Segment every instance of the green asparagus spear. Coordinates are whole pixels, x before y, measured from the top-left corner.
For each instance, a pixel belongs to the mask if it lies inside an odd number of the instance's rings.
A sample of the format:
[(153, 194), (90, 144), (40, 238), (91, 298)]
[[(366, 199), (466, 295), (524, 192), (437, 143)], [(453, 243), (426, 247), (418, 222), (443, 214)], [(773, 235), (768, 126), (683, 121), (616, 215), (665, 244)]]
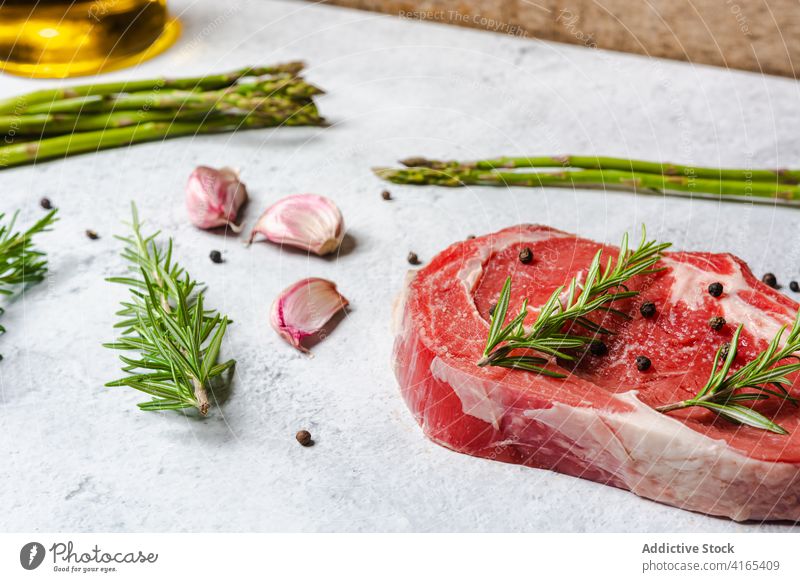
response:
[(529, 168), (575, 168), (605, 170), (619, 170), (631, 172), (714, 180), (724, 181), (729, 180), (745, 182), (755, 181), (776, 182), (788, 184), (800, 184), (800, 170), (732, 169), (690, 166), (670, 163), (652, 162), (613, 157), (563, 155), (559, 156), (508, 157), (468, 162), (430, 160), (423, 158), (410, 158), (400, 162), (407, 167), (424, 167), (443, 170), (462, 170), (479, 169), (483, 170)]
[(210, 117), (195, 121), (181, 120), (175, 122), (151, 121), (126, 127), (84, 132), (80, 132), (0, 147), (0, 169), (27, 164), (43, 160), (68, 156), (80, 153), (93, 152), (138, 143), (182, 136), (229, 132), (241, 130), (282, 126), (320, 125), (322, 121), (312, 103), (292, 111), (275, 114), (265, 113), (261, 114), (257, 113), (234, 116)]
[(147, 91), (151, 92), (166, 89), (197, 90), (210, 90), (228, 87), (245, 77), (254, 77), (266, 75), (287, 74), (294, 75), (300, 72), (304, 65), (300, 62), (292, 62), (274, 66), (256, 67), (247, 67), (227, 73), (185, 78), (163, 78), (84, 85), (41, 90), (10, 98), (0, 100), (0, 114), (13, 114), (18, 115), (24, 113), (34, 104), (49, 103), (82, 96), (101, 95)]
[(428, 167), (411, 167), (402, 169), (380, 168), (373, 169), (380, 178), (399, 184), (434, 185), (455, 187), (467, 185), (492, 186), (557, 187), (575, 187), (633, 191), (641, 193), (668, 194), (754, 201), (795, 205), (800, 204), (800, 186), (771, 182), (750, 182), (731, 180), (698, 179), (681, 176), (654, 174), (642, 172), (611, 170), (569, 170), (553, 172), (533, 172), (521, 173), (509, 171), (469, 169), (452, 167), (440, 169)]
[[(133, 126), (142, 123), (157, 121), (200, 120), (207, 118), (221, 119), (226, 118), (234, 122), (246, 115), (277, 118), (288, 117), (306, 105), (302, 103), (279, 98), (241, 98), (234, 103), (218, 103), (216, 107), (205, 107), (199, 108), (189, 107), (172, 110), (136, 110), (83, 114), (67, 113), (26, 115), (18, 117), (10, 116), (0, 116), (0, 132), (7, 134), (13, 130), (14, 136), (35, 136), (39, 137)], [(318, 124), (322, 120), (314, 119), (312, 124)]]
[[(71, 113), (83, 115), (91, 113), (126, 110), (167, 110), (193, 108), (205, 110), (229, 107), (249, 97), (278, 98), (304, 101), (324, 91), (297, 78), (281, 78), (231, 86), (220, 90), (199, 92), (186, 90), (147, 91), (119, 94), (89, 95), (32, 105), (25, 110), (25, 115), (42, 114)], [(19, 115), (7, 115), (7, 119), (19, 118)]]

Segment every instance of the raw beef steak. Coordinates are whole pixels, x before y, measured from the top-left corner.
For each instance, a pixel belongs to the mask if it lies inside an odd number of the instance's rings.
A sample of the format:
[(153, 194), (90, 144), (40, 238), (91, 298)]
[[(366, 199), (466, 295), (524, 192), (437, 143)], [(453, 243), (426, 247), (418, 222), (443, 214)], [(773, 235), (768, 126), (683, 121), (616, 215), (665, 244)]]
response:
[[(722, 343), (729, 341), (738, 323), (745, 324), (735, 365), (741, 365), (760, 352), (783, 324), (791, 324), (799, 305), (755, 279), (748, 267), (734, 255), (691, 252), (667, 253), (657, 274), (633, 279), (628, 287), (641, 291), (637, 297), (613, 304), (630, 315), (630, 320), (606, 313), (601, 323), (616, 333), (607, 339), (608, 353), (601, 356), (586, 354), (561, 380), (522, 370), (477, 366), (488, 334), (490, 311), (508, 274), (514, 276), (509, 313), (516, 314), (524, 297), (535, 307), (543, 304), (556, 287), (585, 272), (598, 248), (616, 257), (619, 250), (543, 226), (523, 225), (451, 245), (411, 279), (396, 311), (395, 371), (405, 400), (426, 435), (435, 442), (462, 453), (556, 471), (627, 489), (641, 496), (686, 509), (743, 520), (800, 520), (800, 414), (797, 408), (775, 398), (760, 402), (757, 408), (789, 431), (788, 436), (734, 424), (698, 407), (663, 415), (652, 408), (694, 396), (709, 377), (715, 352)], [(644, 318), (638, 309), (645, 300), (656, 304), (656, 315)], [(653, 362), (647, 371), (638, 370), (634, 360), (643, 354)], [(722, 282), (724, 293), (714, 298), (707, 290), (712, 282)], [(531, 248), (534, 259), (525, 265), (518, 258), (523, 247)], [(711, 329), (709, 318), (722, 315), (727, 323), (719, 330)], [(796, 381), (792, 391), (796, 397), (800, 383)]]

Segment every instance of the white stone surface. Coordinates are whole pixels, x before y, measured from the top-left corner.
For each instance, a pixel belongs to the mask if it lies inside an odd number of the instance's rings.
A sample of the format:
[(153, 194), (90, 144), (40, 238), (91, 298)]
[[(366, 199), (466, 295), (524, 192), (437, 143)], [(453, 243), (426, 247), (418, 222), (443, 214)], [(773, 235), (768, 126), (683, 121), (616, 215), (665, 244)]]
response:
[[(413, 249), (425, 261), (454, 240), (521, 222), (540, 222), (612, 243), (644, 221), (651, 234), (680, 248), (731, 251), (745, 258), (757, 272), (774, 271), (783, 282), (800, 277), (799, 210), (586, 191), (391, 187), (393, 202), (381, 200), (382, 184), (369, 170), (407, 156), (477, 158), (499, 154), (600, 153), (716, 165), (797, 166), (800, 152), (797, 82), (791, 80), (655, 60), (296, 2), (172, 2), (186, 24), (183, 38), (172, 51), (136, 69), (110, 74), (107, 79), (220, 71), (243, 65), (301, 58), (309, 62), (308, 78), (330, 91), (319, 103), (332, 126), (172, 140), (1, 172), (0, 211), (19, 209), (24, 224), (41, 215), (38, 198), (48, 195), (61, 210), (56, 232), (40, 237), (52, 263), (49, 279), (12, 303), (2, 321), (9, 331), (0, 341), (0, 459), (0, 531), (787, 531), (791, 525), (738, 524), (658, 505), (622, 491), (557, 474), (466, 457), (441, 448), (424, 439), (400, 398), (390, 367), (390, 309)], [(138, 392), (102, 387), (120, 373), (115, 354), (99, 345), (113, 336), (114, 313), (126, 290), (103, 281), (124, 268), (113, 233), (123, 232), (131, 199), (149, 223), (175, 238), (177, 256), (196, 277), (209, 283), (208, 301), (234, 319), (224, 351), (238, 358), (230, 396), (205, 419), (137, 411)], [(247, 250), (240, 239), (194, 230), (186, 220), (182, 192), (188, 173), (198, 164), (239, 166), (253, 198), (245, 214), (249, 227), (268, 203), (288, 193), (315, 192), (333, 197), (343, 210), (355, 247), (345, 255), (328, 261), (260, 243)], [(279, 291), (296, 280), (313, 274), (334, 279), (354, 308), (309, 360), (285, 345), (267, 325), (268, 306)], [(3, 96), (52, 84), (1, 77), (0, 92)], [(300, 448), (293, 435), (307, 427), (318, 442), (313, 448)], [(207, 253), (221, 248), (227, 262), (212, 265)], [(83, 235), (86, 228), (98, 230), (102, 239), (92, 242)]]

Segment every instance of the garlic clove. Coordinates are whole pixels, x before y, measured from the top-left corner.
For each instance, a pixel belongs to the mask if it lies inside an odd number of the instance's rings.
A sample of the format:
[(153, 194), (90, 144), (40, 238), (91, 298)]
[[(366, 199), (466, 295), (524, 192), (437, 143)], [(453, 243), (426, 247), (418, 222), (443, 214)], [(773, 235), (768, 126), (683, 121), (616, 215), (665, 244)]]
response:
[(333, 316), (349, 304), (348, 300), (338, 292), (335, 283), (321, 278), (306, 278), (288, 287), (276, 298), (271, 307), (270, 322), (272, 326), (284, 340), (297, 349), (306, 353), (310, 351), (300, 343), (306, 338), (320, 331)]
[(309, 251), (318, 255), (324, 255), (337, 251), (344, 237), (344, 223), (342, 214), (333, 201), (326, 197), (312, 194), (297, 194), (283, 198), (268, 208), (259, 219), (250, 236), (249, 242), (252, 243), (257, 234), (261, 234), (271, 241), (279, 244), (283, 244)]
[(197, 228), (208, 229), (223, 226), (228, 226), (235, 232), (239, 232), (242, 227), (235, 225), (239, 208), (247, 201), (248, 197), (245, 185), (241, 182), (237, 171), (226, 167), (219, 170), (204, 166), (199, 166), (191, 174), (186, 186), (186, 204), (190, 220)]

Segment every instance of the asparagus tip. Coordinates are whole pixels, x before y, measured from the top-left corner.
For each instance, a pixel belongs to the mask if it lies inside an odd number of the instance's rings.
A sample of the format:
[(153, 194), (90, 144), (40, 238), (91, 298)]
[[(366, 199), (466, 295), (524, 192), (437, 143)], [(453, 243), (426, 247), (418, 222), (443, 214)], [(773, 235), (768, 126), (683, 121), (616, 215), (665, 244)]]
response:
[(373, 167), (372, 169), (373, 173), (379, 177), (384, 179), (388, 179), (395, 171), (393, 168), (383, 167)]
[(407, 167), (432, 167), (432, 162), (426, 158), (422, 157), (410, 157), (400, 161), (399, 163)]
[(306, 66), (306, 62), (298, 60), (296, 61), (291, 61), (277, 67), (280, 71), (295, 75), (301, 72)]

